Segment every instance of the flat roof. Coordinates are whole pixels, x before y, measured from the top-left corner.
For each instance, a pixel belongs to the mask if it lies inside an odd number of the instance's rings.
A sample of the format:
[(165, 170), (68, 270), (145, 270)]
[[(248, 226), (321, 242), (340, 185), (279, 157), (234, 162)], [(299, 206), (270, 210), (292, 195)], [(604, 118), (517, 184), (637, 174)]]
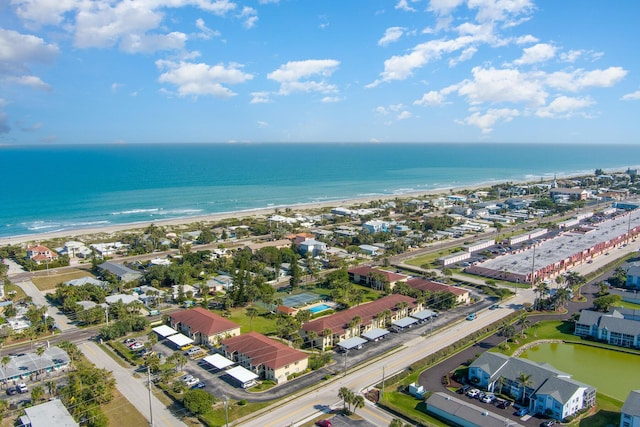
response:
[(62, 427), (76, 427), (79, 425), (72, 417), (59, 398), (51, 401), (30, 407), (25, 408), (25, 418), (27, 418), (32, 427), (47, 427), (51, 426)]
[(362, 345), (368, 341), (360, 337), (353, 337), (346, 340), (341, 341), (337, 345), (347, 350), (358, 347), (358, 346)]
[(418, 322), (418, 319), (411, 317), (406, 317), (402, 318), (392, 322), (392, 325), (402, 328), (404, 328), (414, 324)]
[(388, 330), (379, 328), (376, 328), (362, 334), (363, 337), (369, 340), (375, 340), (388, 334), (389, 332)]
[(234, 378), (244, 385), (256, 380), (259, 376), (251, 371), (241, 366), (237, 366), (226, 371), (226, 373)]
[(190, 344), (191, 344), (195, 341), (194, 340), (180, 333), (167, 337), (168, 340), (180, 347)]
[(429, 310), (423, 310), (419, 312), (413, 314), (410, 316), (419, 320), (425, 320), (436, 315), (435, 311)]
[(165, 338), (169, 336), (177, 334), (178, 332), (174, 329), (166, 325), (162, 325), (152, 329), (155, 333)]
[(234, 362), (225, 357), (221, 355), (216, 353), (216, 354), (211, 355), (204, 358), (203, 360), (218, 369), (223, 369), (234, 364)]

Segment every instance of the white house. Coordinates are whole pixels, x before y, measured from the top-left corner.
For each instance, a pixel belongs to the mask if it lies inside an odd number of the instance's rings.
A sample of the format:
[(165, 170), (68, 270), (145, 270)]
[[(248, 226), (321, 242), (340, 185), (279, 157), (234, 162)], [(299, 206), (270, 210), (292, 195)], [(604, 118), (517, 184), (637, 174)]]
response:
[(305, 255), (308, 253), (313, 257), (317, 256), (322, 253), (326, 252), (327, 247), (326, 243), (318, 241), (314, 239), (309, 239), (302, 241), (299, 245), (299, 249), (301, 254)]
[(623, 406), (621, 410), (620, 427), (640, 427), (640, 390), (632, 390), (625, 401)]

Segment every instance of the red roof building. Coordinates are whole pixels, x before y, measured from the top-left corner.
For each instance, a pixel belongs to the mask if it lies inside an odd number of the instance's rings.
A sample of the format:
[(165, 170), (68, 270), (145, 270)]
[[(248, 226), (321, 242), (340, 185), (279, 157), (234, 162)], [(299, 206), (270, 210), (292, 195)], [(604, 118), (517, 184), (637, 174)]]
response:
[(34, 261), (38, 264), (40, 264), (44, 262), (55, 261), (58, 259), (58, 254), (45, 246), (41, 245), (37, 245), (33, 246), (29, 246), (27, 249), (27, 258), (28, 258)]
[(373, 289), (384, 290), (385, 282), (389, 284), (389, 289), (393, 289), (396, 283), (400, 281), (406, 280), (408, 276), (391, 272), (385, 270), (373, 268), (369, 266), (358, 266), (348, 270), (349, 279), (355, 283), (370, 287)]
[(282, 383), (287, 381), (291, 375), (303, 373), (308, 368), (308, 358), (307, 354), (276, 341), (256, 332), (251, 332), (221, 341), (221, 347), (224, 353), (225, 357), (236, 362), (266, 379)]
[(220, 340), (240, 334), (240, 325), (237, 324), (221, 316), (200, 307), (184, 310), (170, 314), (170, 323), (173, 328), (190, 337), (198, 344), (216, 345)]
[[(314, 338), (314, 346), (332, 346), (342, 340), (357, 336), (364, 332), (377, 328), (384, 328), (387, 322), (400, 319), (423, 309), (414, 298), (398, 294), (392, 294), (372, 302), (361, 305), (310, 321), (302, 325), (301, 335), (309, 340), (309, 332), (315, 332), (318, 338)], [(360, 323), (356, 325), (350, 325), (355, 318), (360, 318)], [(388, 309), (391, 314), (387, 319), (382, 315)], [(324, 335), (329, 329), (331, 334)]]
[(470, 301), (470, 294), (468, 290), (458, 287), (419, 278), (407, 279), (407, 284), (412, 288), (431, 293), (442, 292), (452, 293), (456, 299), (456, 304), (468, 304)]

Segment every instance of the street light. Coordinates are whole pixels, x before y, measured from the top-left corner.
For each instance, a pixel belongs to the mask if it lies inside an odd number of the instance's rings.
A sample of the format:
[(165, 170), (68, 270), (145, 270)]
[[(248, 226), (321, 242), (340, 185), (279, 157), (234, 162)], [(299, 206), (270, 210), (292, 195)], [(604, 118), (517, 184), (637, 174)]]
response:
[(345, 349), (344, 352), (344, 375), (346, 378), (347, 372), (347, 359), (348, 349)]
[(225, 410), (225, 415), (226, 427), (230, 426), (229, 425), (228, 408), (228, 397), (225, 395), (223, 395), (224, 404)]

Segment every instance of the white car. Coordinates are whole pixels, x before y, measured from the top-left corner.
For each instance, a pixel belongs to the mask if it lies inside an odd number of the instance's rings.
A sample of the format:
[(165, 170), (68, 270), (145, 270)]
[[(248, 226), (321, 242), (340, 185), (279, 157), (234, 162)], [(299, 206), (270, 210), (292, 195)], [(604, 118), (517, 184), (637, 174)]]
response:
[(184, 381), (186, 385), (191, 387), (200, 382), (199, 378), (195, 377), (193, 377), (189, 379)]
[(185, 375), (181, 377), (180, 380), (184, 382), (194, 379), (195, 378), (191, 375)]
[(494, 394), (486, 393), (488, 394), (486, 394), (480, 398), (481, 401), (485, 403), (492, 403), (496, 398)]
[(130, 346), (130, 349), (134, 351), (144, 348), (144, 344), (137, 342)]
[(479, 396), (480, 392), (480, 390), (474, 388), (466, 392), (468, 397), (475, 398)]

